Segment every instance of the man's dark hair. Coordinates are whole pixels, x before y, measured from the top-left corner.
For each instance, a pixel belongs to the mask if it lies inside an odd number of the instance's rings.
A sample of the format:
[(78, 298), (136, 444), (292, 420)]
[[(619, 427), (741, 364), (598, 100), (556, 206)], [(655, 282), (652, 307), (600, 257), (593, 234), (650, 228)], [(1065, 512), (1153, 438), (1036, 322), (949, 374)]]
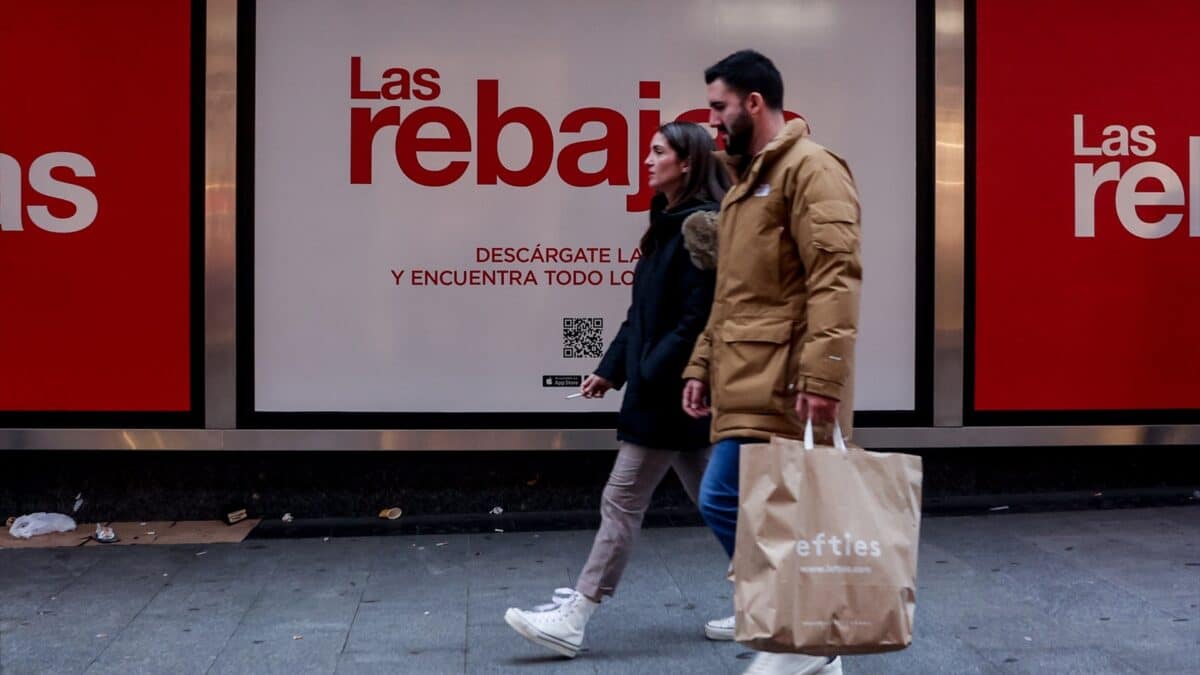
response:
[(705, 70), (705, 83), (709, 84), (718, 79), (744, 99), (749, 93), (757, 92), (761, 95), (767, 107), (773, 110), (783, 110), (783, 83), (780, 73), (771, 60), (756, 51), (747, 49), (731, 54)]

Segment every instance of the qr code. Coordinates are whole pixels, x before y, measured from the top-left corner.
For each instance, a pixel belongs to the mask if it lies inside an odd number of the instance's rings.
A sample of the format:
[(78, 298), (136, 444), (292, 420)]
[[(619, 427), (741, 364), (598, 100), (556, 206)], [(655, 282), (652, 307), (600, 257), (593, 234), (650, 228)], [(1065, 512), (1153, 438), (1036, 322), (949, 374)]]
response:
[(562, 318), (563, 358), (601, 358), (603, 354), (603, 318)]

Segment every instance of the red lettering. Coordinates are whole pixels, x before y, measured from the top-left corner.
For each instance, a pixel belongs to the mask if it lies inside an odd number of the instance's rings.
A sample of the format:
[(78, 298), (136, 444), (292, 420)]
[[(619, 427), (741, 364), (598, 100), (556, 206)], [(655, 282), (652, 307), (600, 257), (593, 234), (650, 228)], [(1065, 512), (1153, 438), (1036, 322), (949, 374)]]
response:
[[(469, 167), (469, 160), (451, 160), (443, 169), (431, 170), (422, 165), (418, 157), (419, 152), (468, 152), (472, 149), (470, 133), (465, 123), (453, 110), (440, 106), (429, 106), (410, 112), (404, 119), (396, 135), (395, 146), (396, 160), (403, 173), (416, 183), (431, 187), (441, 187), (452, 184), (463, 176)], [(427, 124), (440, 124), (448, 131), (448, 137), (442, 138), (419, 137), (420, 129)]]
[[(430, 169), (422, 163), (419, 152), (465, 153), (477, 151), (476, 181), (480, 185), (530, 186), (542, 181), (554, 166), (565, 184), (575, 187), (630, 184), (628, 140), (631, 130), (629, 121), (617, 110), (604, 107), (586, 107), (567, 113), (556, 130), (562, 134), (582, 134), (589, 123), (605, 127), (600, 137), (568, 143), (556, 153), (554, 128), (538, 110), (524, 105), (500, 110), (498, 80), (477, 81), (477, 125), (474, 138), (462, 118), (452, 109), (438, 106), (419, 107), (402, 118), (400, 106), (390, 106), (374, 111), (368, 107), (351, 107), (350, 171), (352, 184), (370, 184), (373, 179), (373, 145), (379, 131), (388, 126), (398, 127), (394, 145), (396, 161), (403, 174), (417, 184), (434, 187), (447, 186), (461, 179), (469, 169), (470, 157), (448, 160), (442, 169)], [(351, 57), (351, 98), (417, 99), (425, 102), (440, 96), (439, 72), (432, 68), (420, 68), (411, 74), (403, 68), (391, 68), (384, 72), (385, 82), (380, 91), (364, 91), (361, 86), (361, 57)], [(509, 167), (500, 156), (499, 144), (505, 129), (511, 126), (521, 126), (529, 136), (530, 156), (522, 167)], [(634, 157), (637, 167), (637, 191), (626, 196), (627, 212), (646, 212), (654, 193), (647, 184), (648, 168)], [(639, 158), (660, 126), (661, 112), (655, 109), (639, 109), (636, 128)], [(642, 108), (650, 108), (660, 96), (660, 82), (644, 80), (638, 84)], [(707, 125), (711, 111), (698, 107), (684, 112), (673, 119)], [(596, 171), (585, 171), (581, 166), (586, 156), (604, 152), (603, 165)], [(447, 131), (445, 137), (421, 136), (424, 126), (437, 123)], [(570, 255), (548, 249), (545, 260), (557, 263)], [(784, 110), (784, 120), (803, 119), (802, 115)], [(717, 149), (723, 148), (723, 139), (716, 139)]]
[[(478, 183), (482, 185), (495, 185), (499, 179), (512, 186), (525, 187), (535, 184), (544, 178), (553, 163), (553, 132), (547, 121), (537, 110), (524, 106), (507, 109), (503, 113), (499, 112), (498, 80), (479, 80), (477, 89), (478, 157)], [(531, 138), (531, 155), (527, 165), (519, 169), (511, 169), (505, 166), (498, 155), (499, 136), (507, 125), (520, 125), (525, 127)]]
[[(558, 172), (565, 183), (577, 187), (592, 187), (606, 182), (612, 185), (628, 185), (628, 126), (624, 117), (618, 111), (608, 108), (590, 107), (571, 112), (564, 119), (560, 127), (560, 133), (579, 133), (587, 123), (599, 123), (605, 125), (605, 134), (600, 138), (572, 143), (561, 150), (557, 162)], [(596, 152), (606, 152), (605, 164), (598, 172), (584, 172), (579, 165), (582, 156)]]
[(370, 184), (372, 180), (372, 148), (375, 136), (385, 126), (400, 126), (400, 109), (397, 105), (381, 109), (373, 115), (370, 108), (362, 107), (351, 108), (350, 159), (350, 183), (355, 184)]
[(361, 57), (354, 55), (351, 59), (351, 88), (350, 99), (380, 99), (380, 92), (376, 91), (363, 91), (361, 87)]
[(631, 286), (633, 281), (634, 271), (629, 269), (621, 271), (619, 275), (616, 270), (609, 270), (609, 285), (614, 286)]
[[(386, 80), (381, 90), (382, 97), (387, 100), (394, 100), (399, 99), (408, 100), (410, 97), (410, 74), (406, 69), (400, 68), (390, 68), (383, 72), (383, 77)], [(393, 77), (397, 79), (388, 79)]]
[[(641, 212), (648, 211), (654, 192), (648, 185), (648, 168), (644, 162), (638, 161), (638, 192), (627, 196), (626, 212)], [(638, 120), (639, 137), (637, 145), (639, 156), (649, 148), (652, 139), (660, 124), (660, 114), (658, 110), (640, 110)], [(641, 81), (639, 85), (639, 97), (643, 99), (657, 99), (660, 95), (660, 83), (656, 81)]]
[(428, 101), (436, 99), (441, 93), (440, 86), (437, 80), (441, 77), (437, 70), (429, 68), (422, 68), (415, 71), (413, 75), (413, 81), (417, 88), (414, 93), (414, 97), (422, 101)]

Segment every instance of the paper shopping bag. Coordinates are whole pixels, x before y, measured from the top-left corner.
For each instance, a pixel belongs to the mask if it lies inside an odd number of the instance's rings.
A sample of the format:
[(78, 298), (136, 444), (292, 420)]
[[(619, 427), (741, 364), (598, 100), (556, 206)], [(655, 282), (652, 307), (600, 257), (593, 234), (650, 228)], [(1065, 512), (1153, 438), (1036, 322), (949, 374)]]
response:
[(736, 640), (757, 650), (825, 655), (877, 653), (902, 649), (912, 643), (922, 480), (921, 458), (913, 455), (869, 452), (857, 447), (847, 448), (835, 423), (833, 446), (814, 445), (811, 421), (807, 426), (804, 441), (775, 437), (769, 443), (743, 445), (740, 457), (740, 502), (733, 567), (735, 584)]

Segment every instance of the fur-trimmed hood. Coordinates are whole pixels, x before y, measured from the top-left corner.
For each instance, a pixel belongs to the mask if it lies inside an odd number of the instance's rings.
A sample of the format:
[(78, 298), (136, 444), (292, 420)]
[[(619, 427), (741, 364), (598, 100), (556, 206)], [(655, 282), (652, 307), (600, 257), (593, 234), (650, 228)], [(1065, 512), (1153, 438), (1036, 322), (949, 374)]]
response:
[(715, 270), (717, 265), (717, 224), (719, 217), (719, 211), (700, 210), (693, 213), (684, 220), (681, 227), (684, 244), (694, 265), (701, 270)]

